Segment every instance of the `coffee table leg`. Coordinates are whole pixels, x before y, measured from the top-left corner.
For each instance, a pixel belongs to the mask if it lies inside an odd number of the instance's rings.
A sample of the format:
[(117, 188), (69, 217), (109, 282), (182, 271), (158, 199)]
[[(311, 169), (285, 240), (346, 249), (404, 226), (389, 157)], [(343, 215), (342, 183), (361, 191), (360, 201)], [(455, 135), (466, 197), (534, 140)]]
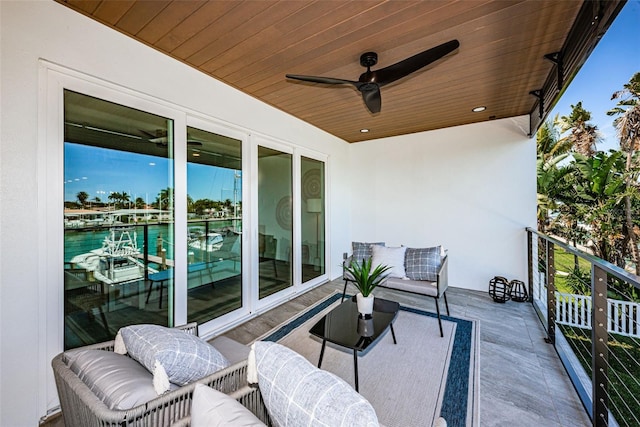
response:
[(393, 328), (393, 324), (391, 322), (390, 327), (393, 339), (394, 344), (398, 344), (397, 343), (394, 330)]
[(322, 362), (325, 349), (326, 344), (326, 340), (324, 338), (323, 340), (321, 350), (321, 351), (318, 364), (318, 368), (321, 368), (321, 364)]
[(354, 365), (355, 385), (355, 389), (358, 393), (359, 391), (358, 372), (358, 365), (357, 350), (355, 349), (353, 350), (354, 360)]

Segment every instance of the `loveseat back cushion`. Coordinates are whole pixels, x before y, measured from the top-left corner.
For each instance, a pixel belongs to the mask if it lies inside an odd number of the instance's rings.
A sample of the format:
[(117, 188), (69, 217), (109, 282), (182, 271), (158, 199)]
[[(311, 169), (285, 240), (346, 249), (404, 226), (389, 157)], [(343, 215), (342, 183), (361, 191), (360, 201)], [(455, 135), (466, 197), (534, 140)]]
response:
[(424, 248), (407, 248), (405, 256), (405, 269), (407, 277), (412, 280), (416, 280), (437, 281), (437, 274), (442, 262), (442, 250), (440, 246)]
[(378, 427), (377, 415), (370, 403), (343, 380), (331, 373), (317, 368), (296, 352), (277, 343), (260, 341), (254, 343), (255, 365), (259, 388), (271, 420), (275, 426), (355, 426)]
[(372, 269), (380, 265), (389, 267), (391, 268), (384, 273), (385, 276), (395, 278), (402, 278), (406, 277), (405, 266), (405, 259), (406, 247), (396, 247), (374, 246), (372, 249)]
[(223, 393), (201, 384), (196, 384), (193, 394), (190, 425), (192, 427), (224, 427), (228, 426), (239, 427), (257, 427), (266, 426), (257, 417), (241, 404), (231, 397)]
[(104, 350), (71, 350), (64, 353), (64, 360), (69, 367), (78, 377), (109, 409), (124, 410), (129, 409), (145, 403), (158, 397), (153, 386), (153, 379), (151, 373), (143, 366), (129, 357)]
[(159, 395), (170, 389), (170, 382), (182, 386), (214, 373), (230, 365), (229, 361), (214, 347), (195, 335), (188, 334), (178, 329), (164, 327), (157, 325), (144, 324), (140, 325), (133, 325), (121, 328), (116, 337), (115, 347), (119, 347), (118, 343), (121, 339), (128, 354), (147, 368), (154, 376), (154, 387)]
[(365, 242), (352, 242), (352, 259), (358, 263), (362, 262), (362, 260), (371, 258), (372, 254), (372, 246), (374, 245), (381, 246), (385, 246), (385, 242), (375, 242), (371, 243)]

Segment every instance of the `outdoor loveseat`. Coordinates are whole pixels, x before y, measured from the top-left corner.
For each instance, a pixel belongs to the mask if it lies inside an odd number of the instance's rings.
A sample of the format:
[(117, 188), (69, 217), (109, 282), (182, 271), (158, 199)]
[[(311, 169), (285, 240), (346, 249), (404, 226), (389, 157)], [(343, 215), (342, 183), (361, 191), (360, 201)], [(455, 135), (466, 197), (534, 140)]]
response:
[[(96, 384), (88, 380), (86, 376), (80, 377), (70, 366), (74, 357), (84, 350), (103, 350), (113, 353), (115, 340), (74, 349), (60, 354), (52, 360), (52, 365), (64, 421), (66, 427), (107, 426), (143, 426), (147, 427), (172, 425), (177, 421), (188, 417), (190, 413), (193, 391), (197, 383), (203, 384), (224, 393), (231, 393), (247, 385), (246, 360), (249, 348), (224, 337), (220, 337), (210, 342), (232, 365), (184, 386), (172, 385), (170, 390), (147, 401), (126, 409), (110, 408), (99, 396), (100, 392), (122, 391), (129, 388), (131, 377), (126, 387), (111, 383), (105, 388), (103, 383), (102, 390), (96, 390)], [(197, 336), (197, 323), (193, 323), (176, 328)], [(146, 372), (147, 376), (139, 381), (153, 381), (151, 372)], [(118, 378), (117, 373), (110, 373), (105, 378), (114, 379)], [(131, 395), (124, 398), (131, 400)], [(139, 374), (144, 377), (144, 373)]]
[[(395, 247), (386, 247), (384, 242), (367, 243), (363, 242), (352, 242), (352, 254), (348, 257), (346, 253), (343, 262), (343, 267), (349, 266), (352, 261), (360, 262), (364, 259), (372, 258), (372, 266), (381, 264), (391, 267), (386, 277), (378, 286), (395, 290), (434, 298), (441, 337), (443, 334), (439, 303), (440, 298), (444, 299), (447, 315), (449, 315), (449, 309), (446, 294), (448, 286), (448, 253), (440, 246), (421, 248)], [(343, 298), (345, 297), (348, 283), (354, 281), (350, 273), (343, 268), (343, 277), (344, 281)]]

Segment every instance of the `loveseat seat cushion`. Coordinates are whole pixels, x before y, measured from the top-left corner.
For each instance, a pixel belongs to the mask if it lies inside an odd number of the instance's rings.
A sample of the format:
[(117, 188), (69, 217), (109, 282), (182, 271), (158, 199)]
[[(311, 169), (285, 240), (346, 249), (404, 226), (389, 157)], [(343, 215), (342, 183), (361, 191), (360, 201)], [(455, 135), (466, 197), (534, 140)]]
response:
[[(129, 357), (108, 351), (88, 349), (90, 350), (71, 350), (64, 353), (64, 360), (69, 367), (109, 409), (124, 410), (133, 408), (158, 397), (153, 385), (153, 378), (151, 373), (143, 366)], [(172, 390), (178, 387), (172, 384)]]
[(371, 404), (342, 379), (331, 373), (317, 368), (298, 353), (277, 343), (259, 341), (254, 343), (255, 367), (251, 367), (253, 358), (249, 358), (249, 371), (255, 369), (260, 390), (272, 422), (276, 427), (285, 426), (320, 426), (379, 427), (377, 417)]
[(423, 280), (411, 280), (395, 278), (387, 278), (378, 286), (424, 295), (434, 297), (438, 297), (437, 283)]
[(229, 366), (229, 361), (214, 347), (201, 338), (177, 329), (163, 327), (158, 325), (143, 324), (141, 325), (133, 325), (121, 328), (116, 337), (114, 348), (119, 349), (121, 341), (126, 349), (126, 353), (146, 367), (154, 376), (153, 380), (155, 389), (159, 395), (170, 389), (170, 382), (182, 386), (202, 378)]

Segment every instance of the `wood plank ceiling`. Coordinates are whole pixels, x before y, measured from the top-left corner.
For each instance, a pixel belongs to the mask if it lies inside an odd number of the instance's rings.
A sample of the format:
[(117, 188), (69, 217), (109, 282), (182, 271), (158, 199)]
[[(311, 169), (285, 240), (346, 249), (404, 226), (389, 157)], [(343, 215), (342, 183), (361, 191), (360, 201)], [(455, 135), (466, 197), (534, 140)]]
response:
[[(355, 142), (528, 114), (538, 117), (538, 98), (529, 93), (547, 86), (557, 66), (544, 55), (565, 49), (568, 36), (583, 8), (583, 1), (568, 0), (506, 1), (476, 0), (448, 1), (334, 1), (330, 0), (164, 1), (133, 0), (113, 1), (56, 0), (61, 3), (142, 42), (219, 80), (349, 142)], [(359, 93), (353, 87), (344, 85), (330, 86), (286, 80), (285, 73), (333, 77), (354, 80), (365, 70), (359, 63), (361, 53), (372, 50), (379, 54), (379, 62), (373, 69), (381, 68), (452, 39), (459, 40), (461, 48), (441, 60), (382, 89), (382, 111), (373, 115), (366, 108)], [(594, 46), (585, 46), (583, 57), (575, 60), (574, 72)], [(486, 105), (486, 111), (474, 113), (472, 108)], [(559, 91), (556, 86), (551, 97), (551, 103)], [(541, 120), (533, 121), (534, 129)], [(360, 133), (365, 127), (370, 133)]]

